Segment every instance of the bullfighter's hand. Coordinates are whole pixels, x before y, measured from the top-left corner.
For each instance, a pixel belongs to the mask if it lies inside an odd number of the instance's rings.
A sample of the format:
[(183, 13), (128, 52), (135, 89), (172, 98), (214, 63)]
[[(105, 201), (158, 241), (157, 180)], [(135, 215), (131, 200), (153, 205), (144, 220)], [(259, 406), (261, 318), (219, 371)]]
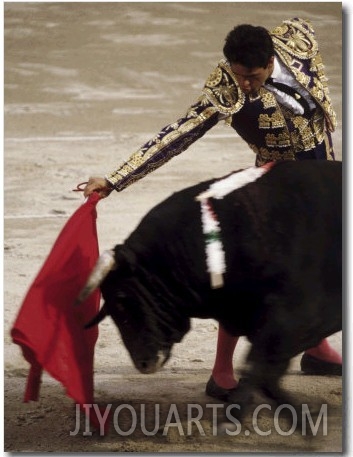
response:
[(104, 198), (109, 196), (113, 189), (113, 188), (108, 182), (105, 178), (95, 177), (90, 177), (88, 182), (85, 188), (84, 189), (84, 196), (87, 197), (93, 193), (93, 192), (97, 192), (99, 194), (101, 198)]

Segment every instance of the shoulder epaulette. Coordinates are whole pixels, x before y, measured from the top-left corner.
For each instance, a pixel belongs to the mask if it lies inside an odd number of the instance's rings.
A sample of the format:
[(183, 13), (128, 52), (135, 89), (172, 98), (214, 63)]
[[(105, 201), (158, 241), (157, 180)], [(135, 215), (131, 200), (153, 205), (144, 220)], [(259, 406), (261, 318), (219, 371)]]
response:
[(310, 22), (299, 18), (295, 18), (293, 19), (287, 20), (270, 32), (272, 38), (276, 49), (287, 53), (296, 58), (303, 59), (311, 59), (318, 53), (318, 45), (313, 28)]
[(208, 78), (203, 89), (203, 92), (215, 108), (222, 114), (233, 114), (239, 110), (243, 106), (245, 99), (243, 92), (241, 91), (234, 75), (227, 61), (222, 60)]

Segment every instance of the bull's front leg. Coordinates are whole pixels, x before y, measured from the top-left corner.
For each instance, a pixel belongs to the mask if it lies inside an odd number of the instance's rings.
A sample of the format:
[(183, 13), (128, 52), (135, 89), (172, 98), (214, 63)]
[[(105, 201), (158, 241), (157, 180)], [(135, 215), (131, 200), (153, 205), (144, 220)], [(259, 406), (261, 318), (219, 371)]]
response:
[(280, 382), (288, 368), (291, 358), (297, 354), (301, 335), (300, 332), (300, 319), (293, 316), (292, 310), (295, 309), (295, 303), (299, 301), (299, 297), (295, 297), (289, 302), (287, 296), (291, 294), (287, 291), (284, 297), (281, 293), (269, 295), (264, 302), (265, 309), (261, 317), (258, 319), (256, 327), (249, 337), (251, 344), (251, 348), (247, 357), (247, 373), (248, 381), (253, 388), (257, 390), (266, 397), (279, 405), (282, 404), (293, 402), (289, 395), (282, 389)]
[(243, 372), (237, 388), (233, 391), (231, 396), (228, 400), (229, 403), (238, 405), (238, 410), (236, 414), (237, 419), (241, 422), (244, 417), (249, 413), (254, 400), (261, 397), (268, 402), (273, 403), (277, 406), (281, 404), (293, 404), (292, 400), (280, 386), (280, 381), (288, 366), (289, 360), (282, 363), (270, 363), (262, 359), (253, 358), (253, 351), (251, 350), (248, 357), (248, 366)]
[(279, 405), (280, 404), (288, 403), (290, 399), (289, 395), (284, 391), (280, 384), (280, 382), (289, 365), (289, 359), (280, 361), (266, 360), (262, 355), (258, 357), (253, 347), (250, 351), (248, 358), (248, 366), (244, 374), (248, 385), (255, 391), (257, 391), (266, 398)]
[[(296, 411), (297, 423), (297, 428), (301, 426), (301, 407), (293, 397), (281, 387), (281, 381), (287, 370), (290, 362), (290, 357), (293, 341), (291, 337), (286, 338), (286, 335), (282, 333), (280, 339), (273, 334), (263, 339), (264, 334), (258, 339), (254, 340), (247, 358), (248, 365), (245, 374), (247, 389), (254, 393), (257, 392), (263, 397), (273, 404), (274, 408), (284, 405), (289, 405)], [(292, 410), (288, 408), (283, 408), (283, 418), (291, 422), (293, 418)]]

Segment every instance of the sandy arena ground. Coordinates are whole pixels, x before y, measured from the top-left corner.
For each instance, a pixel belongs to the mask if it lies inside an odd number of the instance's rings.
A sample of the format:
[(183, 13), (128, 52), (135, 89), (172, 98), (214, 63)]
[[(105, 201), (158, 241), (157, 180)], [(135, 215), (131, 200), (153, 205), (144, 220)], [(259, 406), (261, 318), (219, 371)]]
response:
[[(20, 3), (5, 2), (5, 16), (5, 182), (4, 327), (5, 451), (49, 452), (174, 452), (221, 453), (236, 452), (339, 452), (342, 448), (342, 378), (303, 376), (299, 370), (299, 357), (294, 359), (284, 382), (288, 389), (301, 395), (304, 403), (328, 404), (328, 433), (319, 432), (312, 440), (298, 433), (284, 436), (275, 430), (269, 417), (264, 416), (260, 429), (273, 431), (268, 436), (241, 431), (237, 436), (213, 435), (209, 404), (217, 403), (203, 393), (212, 367), (218, 327), (214, 321), (194, 319), (192, 330), (175, 349), (173, 357), (161, 372), (147, 377), (136, 372), (115, 329), (109, 320), (102, 323), (96, 348), (95, 379), (96, 401), (103, 405), (112, 404), (113, 412), (120, 404), (130, 404), (137, 412), (144, 403), (148, 409), (159, 403), (162, 412), (160, 430), (151, 436), (142, 434), (139, 419), (135, 432), (124, 436), (113, 426), (108, 436), (83, 436), (84, 422), (77, 436), (69, 436), (75, 427), (75, 408), (71, 399), (66, 396), (61, 385), (48, 376), (44, 376), (39, 403), (24, 404), (22, 400), (28, 367), (17, 346), (12, 343), (9, 332), (27, 290), (45, 259), (64, 223), (84, 199), (70, 190), (91, 175), (101, 176), (108, 172), (167, 124), (177, 119), (198, 96), (205, 80), (219, 59), (225, 35), (235, 24), (247, 22), (272, 28), (286, 18), (298, 16), (310, 19), (316, 29), (338, 118), (338, 128), (334, 135), (337, 159), (342, 160), (342, 117), (341, 4), (312, 2), (298, 3)], [(253, 154), (229, 127), (218, 125), (186, 152), (143, 180), (119, 194), (115, 193), (98, 205), (98, 228), (101, 251), (124, 240), (148, 209), (178, 189), (253, 164)], [(187, 434), (186, 409), (189, 404), (199, 404), (206, 413), (201, 421), (205, 437), (196, 426)], [(184, 433), (173, 426), (163, 435), (166, 414), (172, 404), (176, 404)], [(248, 344), (242, 339), (235, 354), (235, 365), (241, 369)], [(121, 414), (120, 426), (129, 431), (129, 409)], [(336, 349), (341, 350), (341, 333), (329, 338)], [(147, 419), (147, 429), (153, 429), (153, 413)]]

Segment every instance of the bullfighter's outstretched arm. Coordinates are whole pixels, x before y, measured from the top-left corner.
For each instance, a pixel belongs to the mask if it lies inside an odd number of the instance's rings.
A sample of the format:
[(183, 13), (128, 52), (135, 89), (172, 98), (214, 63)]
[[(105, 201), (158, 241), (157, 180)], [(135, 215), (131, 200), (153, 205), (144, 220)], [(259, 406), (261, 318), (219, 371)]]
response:
[(194, 142), (201, 137), (218, 122), (220, 118), (218, 110), (203, 95), (187, 110), (186, 114), (175, 122), (164, 127), (158, 134), (130, 156), (131, 157), (114, 171), (106, 176), (105, 178), (115, 190), (121, 191), (134, 182), (142, 178), (149, 173), (158, 168), (175, 156), (183, 152)]
[(131, 184), (142, 178), (188, 148), (193, 143), (201, 137), (221, 120), (231, 124), (231, 115), (240, 110), (244, 102), (244, 97), (227, 62), (222, 60), (211, 73), (206, 81), (201, 95), (193, 105), (187, 110), (185, 114), (175, 122), (166, 126), (155, 136), (134, 153), (114, 171), (103, 178), (94, 177), (90, 178), (84, 191), (86, 197), (94, 191), (99, 192), (101, 197), (106, 197), (114, 190), (121, 191)]

